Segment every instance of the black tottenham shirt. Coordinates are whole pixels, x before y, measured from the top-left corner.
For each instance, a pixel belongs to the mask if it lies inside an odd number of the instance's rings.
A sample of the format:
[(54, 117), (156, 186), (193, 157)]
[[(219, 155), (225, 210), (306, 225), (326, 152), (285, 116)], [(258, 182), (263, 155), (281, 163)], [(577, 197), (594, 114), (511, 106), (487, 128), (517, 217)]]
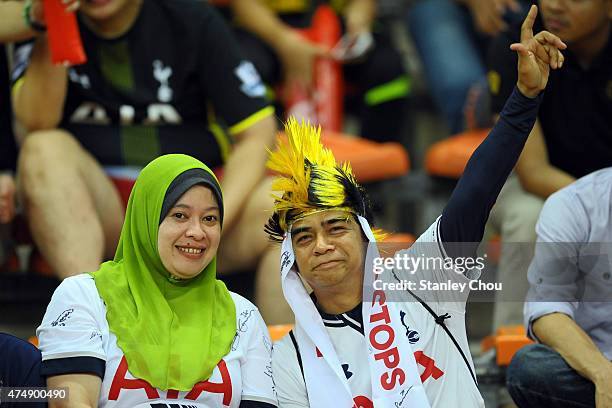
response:
[[(118, 38), (104, 39), (93, 33), (80, 19), (79, 27), (88, 62), (69, 70), (68, 91), (60, 126), (73, 134), (102, 165), (144, 165), (157, 156), (169, 153), (189, 153), (212, 167), (222, 164), (225, 149), (229, 149), (229, 143), (218, 124), (218, 120), (228, 127), (230, 134), (238, 133), (263, 116), (272, 112), (265, 102), (265, 87), (253, 65), (244, 59), (226, 24), (216, 10), (205, 2), (189, 0), (148, 0), (143, 2), (141, 12), (130, 29)], [(15, 87), (27, 67), (31, 44), (24, 44), (15, 51), (16, 66), (13, 72)]]
[[(582, 67), (571, 50), (571, 45), (563, 52), (565, 59), (563, 67), (558, 70), (551, 70), (549, 80), (540, 109), (538, 117), (541, 124), (549, 158), (551, 164), (577, 178), (602, 168), (612, 166), (612, 39), (609, 39), (605, 47), (588, 68)], [(489, 82), (492, 95), (492, 108), (495, 113), (499, 113), (517, 80), (517, 57), (515, 52), (509, 49), (510, 44), (519, 40), (520, 27), (516, 27), (497, 37), (491, 45), (489, 56)], [(543, 28), (539, 18), (533, 32), (538, 32)]]

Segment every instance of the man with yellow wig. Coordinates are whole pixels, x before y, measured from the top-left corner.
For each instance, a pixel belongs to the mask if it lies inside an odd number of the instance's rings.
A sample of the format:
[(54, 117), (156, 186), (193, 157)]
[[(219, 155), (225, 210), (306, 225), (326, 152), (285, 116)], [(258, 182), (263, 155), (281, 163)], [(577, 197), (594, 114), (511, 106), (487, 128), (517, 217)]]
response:
[(280, 174), (272, 188), (278, 192), (275, 211), (266, 228), (272, 239), (282, 242), (281, 275), (284, 294), (296, 317), (295, 329), (274, 346), (273, 371), (280, 407), (485, 407), (477, 386), (465, 330), (465, 290), (443, 294), (430, 292), (422, 299), (409, 288), (401, 289), (402, 298), (377, 286), (384, 280), (400, 283), (406, 278), (427, 280), (432, 283), (450, 282), (465, 287), (478, 278), (478, 269), (458, 268), (458, 260), (474, 256), (492, 205), (518, 157), (536, 118), (541, 91), (545, 88), (550, 68), (555, 69), (562, 65), (564, 44), (551, 33), (541, 32), (534, 36), (532, 30), (538, 7), (533, 6), (523, 24), (521, 42), (511, 46), (519, 55), (517, 87), (507, 102), (500, 119), (487, 138), (474, 154), (442, 214), (410, 249), (395, 256), (438, 258), (449, 262), (438, 268), (426, 270), (422, 267), (409, 273), (397, 267), (382, 267), (376, 242), (378, 233), (370, 228), (372, 220), (366, 193), (357, 183), (348, 164), (337, 165), (332, 154), (321, 146), (317, 129), (290, 120), (286, 127), (288, 142), (281, 143), (270, 159), (269, 167)]

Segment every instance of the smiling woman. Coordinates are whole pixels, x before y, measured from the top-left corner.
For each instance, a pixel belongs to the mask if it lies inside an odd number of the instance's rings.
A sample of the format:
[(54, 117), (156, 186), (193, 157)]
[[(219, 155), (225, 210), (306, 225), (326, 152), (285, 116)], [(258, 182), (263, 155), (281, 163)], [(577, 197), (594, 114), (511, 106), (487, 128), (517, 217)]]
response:
[(162, 263), (171, 276), (178, 279), (186, 279), (195, 277), (207, 266), (216, 254), (219, 244), (221, 232), (220, 212), (217, 199), (211, 189), (200, 185), (195, 185), (182, 195), (165, 216), (160, 225), (158, 236), (158, 249)]
[(223, 199), (219, 183), (210, 169), (194, 158), (184, 155), (166, 155), (152, 161), (139, 175), (129, 200), (119, 245), (114, 260), (103, 264), (98, 271), (65, 279), (56, 291), (37, 332), (43, 359), (41, 371), (50, 387), (68, 387), (70, 397), (65, 406), (113, 407), (155, 405), (160, 406), (189, 404), (196, 407), (268, 408), (276, 406), (271, 375), (271, 345), (264, 322), (255, 306), (245, 299), (228, 291), (224, 284), (216, 279), (216, 258), (223, 220)]

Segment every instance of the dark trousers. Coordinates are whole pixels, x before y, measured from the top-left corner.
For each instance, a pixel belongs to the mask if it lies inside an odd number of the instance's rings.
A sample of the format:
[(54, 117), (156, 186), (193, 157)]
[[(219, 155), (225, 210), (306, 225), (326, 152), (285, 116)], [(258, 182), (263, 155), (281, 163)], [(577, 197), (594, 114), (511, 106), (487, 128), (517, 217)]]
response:
[(518, 351), (513, 358), (507, 372), (507, 386), (510, 394), (519, 408), (534, 408), (595, 407), (595, 387), (593, 383), (579, 374), (567, 364), (560, 354), (549, 347), (541, 344), (534, 344), (525, 347)]

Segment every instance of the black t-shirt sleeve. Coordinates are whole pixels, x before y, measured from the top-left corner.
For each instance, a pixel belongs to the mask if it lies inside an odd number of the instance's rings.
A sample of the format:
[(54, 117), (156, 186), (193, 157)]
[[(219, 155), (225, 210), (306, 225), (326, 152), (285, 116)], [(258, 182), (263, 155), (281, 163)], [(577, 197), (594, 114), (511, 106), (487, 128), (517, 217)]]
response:
[(515, 27), (500, 34), (490, 42), (487, 57), (487, 75), (491, 99), (491, 111), (495, 114), (499, 114), (502, 110), (506, 101), (511, 94), (517, 81), (517, 56), (516, 52), (510, 49), (510, 45), (518, 40), (517, 28)]
[(219, 13), (210, 6), (203, 5), (210, 9), (203, 17), (200, 36), (199, 62), (200, 82), (212, 104), (216, 113), (220, 115), (231, 128), (250, 116), (267, 107), (267, 103), (265, 99), (265, 86), (253, 64), (244, 58), (238, 44), (232, 35), (227, 25)]

